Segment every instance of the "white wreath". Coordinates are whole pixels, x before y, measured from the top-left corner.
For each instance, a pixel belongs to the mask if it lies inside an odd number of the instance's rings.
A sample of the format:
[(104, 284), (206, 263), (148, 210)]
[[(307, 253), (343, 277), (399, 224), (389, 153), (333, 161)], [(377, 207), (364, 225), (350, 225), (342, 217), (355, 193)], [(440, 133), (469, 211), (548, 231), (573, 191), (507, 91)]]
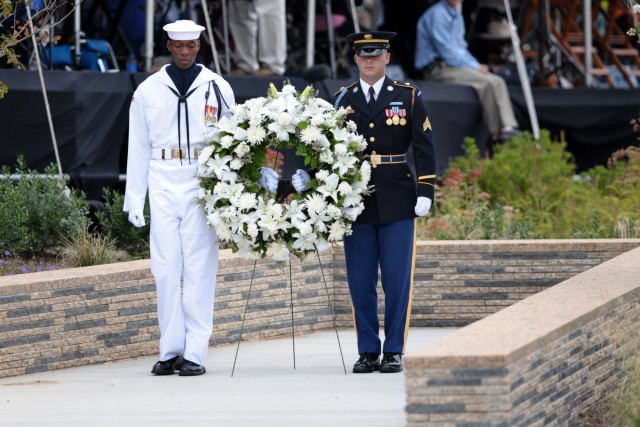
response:
[[(246, 258), (269, 257), (277, 261), (289, 260), (291, 253), (302, 260), (310, 253), (322, 250), (351, 232), (351, 224), (364, 208), (362, 195), (367, 192), (371, 171), (369, 163), (360, 159), (367, 145), (362, 136), (356, 133), (355, 122), (345, 120), (347, 112), (343, 107), (336, 111), (330, 103), (318, 97), (310, 85), (300, 95), (291, 84), (285, 83), (280, 93), (271, 83), (267, 97), (252, 98), (245, 103), (231, 107), (230, 112), (219, 121), (208, 136), (208, 144), (198, 156), (198, 176), (201, 181), (200, 202), (205, 207), (208, 224), (215, 228), (219, 241)], [(285, 205), (276, 201), (275, 194), (263, 189), (257, 184), (260, 178), (260, 167), (265, 166), (267, 149), (295, 148), (297, 155), (304, 157), (305, 164), (312, 172), (312, 178), (305, 192), (291, 195)]]

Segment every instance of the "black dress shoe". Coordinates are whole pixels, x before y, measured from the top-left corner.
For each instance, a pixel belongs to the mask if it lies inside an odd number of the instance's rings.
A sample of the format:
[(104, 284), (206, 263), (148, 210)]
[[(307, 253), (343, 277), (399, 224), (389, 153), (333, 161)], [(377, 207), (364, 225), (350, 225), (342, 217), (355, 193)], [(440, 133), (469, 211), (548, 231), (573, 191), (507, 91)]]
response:
[(378, 355), (374, 353), (363, 353), (358, 360), (354, 365), (353, 369), (353, 373), (371, 373), (380, 369), (380, 364)]
[(510, 129), (506, 131), (501, 131), (497, 139), (498, 142), (504, 142), (521, 135), (522, 133), (520, 130), (516, 129)]
[(205, 367), (197, 364), (186, 359), (185, 358), (179, 371), (179, 376), (196, 376), (204, 374), (206, 371)]
[(172, 358), (165, 361), (159, 361), (155, 363), (152, 369), (151, 373), (158, 375), (171, 375), (175, 372), (173, 371), (181, 369), (177, 366), (181, 363), (181, 356), (176, 356)]
[(380, 373), (393, 373), (402, 372), (403, 370), (402, 355), (399, 353), (384, 353), (382, 361), (380, 365)]

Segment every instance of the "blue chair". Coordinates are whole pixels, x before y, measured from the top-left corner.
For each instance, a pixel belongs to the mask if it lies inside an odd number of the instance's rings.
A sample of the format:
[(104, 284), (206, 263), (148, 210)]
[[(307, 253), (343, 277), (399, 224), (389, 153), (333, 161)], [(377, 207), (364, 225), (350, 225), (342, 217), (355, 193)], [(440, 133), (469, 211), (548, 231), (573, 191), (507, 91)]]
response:
[(70, 45), (50, 45), (45, 47), (40, 46), (40, 55), (44, 67), (51, 70), (56, 69), (58, 70), (63, 69), (69, 71), (71, 71), (74, 64), (73, 47)]
[(79, 66), (80, 69), (90, 70), (104, 72), (118, 72), (120, 71), (115, 54), (109, 42), (98, 39), (86, 39), (81, 41), (81, 50)]

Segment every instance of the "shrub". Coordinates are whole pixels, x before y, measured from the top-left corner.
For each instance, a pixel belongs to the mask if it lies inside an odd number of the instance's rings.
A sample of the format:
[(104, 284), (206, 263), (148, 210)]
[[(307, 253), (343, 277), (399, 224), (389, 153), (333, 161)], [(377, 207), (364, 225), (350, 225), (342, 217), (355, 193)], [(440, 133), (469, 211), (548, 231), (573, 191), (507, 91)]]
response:
[(548, 131), (542, 131), (539, 140), (535, 141), (526, 133), (496, 147), (493, 158), (482, 158), (474, 140), (466, 139), (463, 145), (465, 154), (451, 161), (450, 166), (437, 189), (435, 203), (431, 214), (419, 222), (419, 236), (423, 238), (454, 239), (572, 238), (599, 238), (640, 237), (640, 158), (640, 149), (630, 148), (614, 153), (607, 167), (598, 166), (577, 176), (570, 154), (565, 151), (566, 145), (561, 142), (551, 142)]
[(116, 190), (105, 188), (103, 191), (103, 197), (105, 201), (105, 211), (100, 211), (96, 212), (96, 217), (100, 228), (107, 238), (114, 239), (117, 248), (126, 251), (134, 258), (149, 258), (149, 212), (148, 203), (145, 203), (145, 210), (144, 214), (148, 224), (139, 228), (133, 226), (128, 220), (128, 213), (123, 211), (124, 200), (124, 196)]
[(47, 249), (60, 246), (63, 239), (73, 234), (78, 224), (84, 224), (88, 211), (88, 206), (84, 194), (72, 191), (66, 186), (66, 179), (58, 176), (54, 165), (47, 166), (43, 175), (27, 169), (25, 160), (21, 155), (17, 160), (15, 172), (20, 178), (15, 183), (11, 178), (11, 169), (7, 166), (3, 166), (0, 181), (0, 198), (3, 202), (0, 208), (0, 246), (22, 255), (32, 256)]
[(84, 225), (79, 225), (74, 234), (64, 239), (64, 247), (61, 254), (63, 261), (68, 265), (72, 267), (79, 267), (106, 264), (127, 260), (127, 256), (126, 252), (117, 250), (115, 240), (95, 232), (91, 232), (89, 228), (89, 221), (87, 220)]

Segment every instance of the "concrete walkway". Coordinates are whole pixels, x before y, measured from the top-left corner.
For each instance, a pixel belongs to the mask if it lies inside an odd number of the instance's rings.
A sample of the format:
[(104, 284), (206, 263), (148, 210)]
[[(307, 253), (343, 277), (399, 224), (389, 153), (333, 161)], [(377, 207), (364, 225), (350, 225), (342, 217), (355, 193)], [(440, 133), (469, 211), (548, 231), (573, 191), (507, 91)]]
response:
[[(244, 342), (240, 345), (234, 374), (231, 376), (237, 345), (233, 344), (210, 348), (205, 375), (199, 377), (155, 376), (149, 373), (157, 357), (148, 357), (0, 379), (0, 427), (44, 426), (48, 427), (95, 426), (123, 427), (134, 426), (208, 426), (291, 426), (300, 427), (327, 426), (370, 427), (379, 426), (392, 427), (405, 425), (404, 409), (405, 405), (404, 374), (353, 374), (350, 369), (357, 358), (355, 335), (353, 329), (340, 329), (339, 335), (347, 371), (345, 376), (334, 329), (295, 336), (296, 366), (294, 370), (291, 338)], [(411, 328), (409, 335), (407, 354), (450, 333), (457, 328)]]

